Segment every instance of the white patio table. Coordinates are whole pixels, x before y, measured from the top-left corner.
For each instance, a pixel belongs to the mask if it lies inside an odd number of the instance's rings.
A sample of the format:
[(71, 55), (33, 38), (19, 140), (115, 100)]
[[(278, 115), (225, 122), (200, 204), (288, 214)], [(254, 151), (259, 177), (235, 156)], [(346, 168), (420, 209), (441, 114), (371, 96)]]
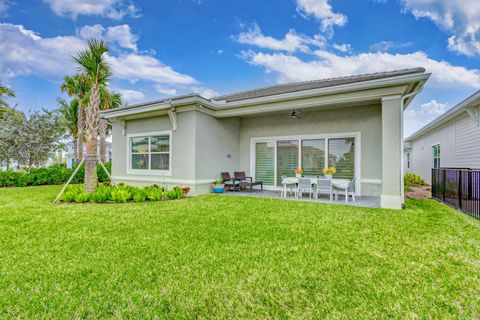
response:
[[(346, 194), (350, 181), (349, 179), (331, 179), (332, 183), (332, 186), (338, 189), (344, 190)], [(287, 177), (282, 181), (283, 187), (283, 196), (286, 197), (286, 188), (287, 184), (294, 184), (298, 183), (299, 178), (295, 177)], [(311, 182), (311, 184), (316, 185), (317, 181), (318, 178), (310, 178)], [(346, 197), (346, 202), (348, 201), (348, 197)]]

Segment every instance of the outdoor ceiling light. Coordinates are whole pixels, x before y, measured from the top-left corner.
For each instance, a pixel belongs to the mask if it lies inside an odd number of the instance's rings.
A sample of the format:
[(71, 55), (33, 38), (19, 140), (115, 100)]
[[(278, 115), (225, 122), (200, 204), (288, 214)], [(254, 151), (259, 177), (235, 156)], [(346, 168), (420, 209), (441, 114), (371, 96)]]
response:
[(291, 117), (294, 119), (299, 119), (301, 114), (301, 113), (295, 110), (293, 110), (291, 114)]

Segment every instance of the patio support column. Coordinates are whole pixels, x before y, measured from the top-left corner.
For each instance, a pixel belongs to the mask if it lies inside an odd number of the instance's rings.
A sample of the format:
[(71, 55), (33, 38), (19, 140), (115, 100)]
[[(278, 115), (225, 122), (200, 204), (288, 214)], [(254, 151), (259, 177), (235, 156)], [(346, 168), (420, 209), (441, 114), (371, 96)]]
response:
[(401, 95), (382, 97), (382, 105), (381, 109), (382, 113), (382, 181), (381, 208), (401, 209), (403, 202), (403, 176), (402, 172), (403, 142), (403, 111), (401, 105)]

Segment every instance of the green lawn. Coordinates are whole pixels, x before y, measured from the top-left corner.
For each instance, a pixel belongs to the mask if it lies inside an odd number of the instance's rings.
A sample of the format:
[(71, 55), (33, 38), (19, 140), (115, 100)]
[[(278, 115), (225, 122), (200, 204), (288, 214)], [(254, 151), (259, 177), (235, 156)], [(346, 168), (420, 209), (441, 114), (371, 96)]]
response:
[(341, 319), (364, 318), (480, 318), (480, 222), (433, 201), (409, 201), (405, 211), (358, 208), (281, 200), (225, 196), (209, 196), (166, 202), (138, 204), (71, 205), (50, 203), (61, 187), (47, 187), (0, 189), (0, 318), (215, 318), (337, 318)]

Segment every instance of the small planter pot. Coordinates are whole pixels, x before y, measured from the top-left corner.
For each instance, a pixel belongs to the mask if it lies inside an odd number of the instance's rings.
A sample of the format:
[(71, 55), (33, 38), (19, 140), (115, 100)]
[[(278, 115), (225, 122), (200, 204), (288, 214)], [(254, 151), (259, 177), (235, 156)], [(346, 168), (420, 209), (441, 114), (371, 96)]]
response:
[(302, 174), (296, 174), (297, 179), (298, 178), (301, 178), (302, 176)]
[(213, 192), (216, 193), (223, 193), (225, 188), (225, 185), (223, 184), (214, 184), (212, 185), (213, 189)]
[(327, 174), (326, 173), (325, 178), (331, 180), (332, 179), (332, 175), (331, 174)]

